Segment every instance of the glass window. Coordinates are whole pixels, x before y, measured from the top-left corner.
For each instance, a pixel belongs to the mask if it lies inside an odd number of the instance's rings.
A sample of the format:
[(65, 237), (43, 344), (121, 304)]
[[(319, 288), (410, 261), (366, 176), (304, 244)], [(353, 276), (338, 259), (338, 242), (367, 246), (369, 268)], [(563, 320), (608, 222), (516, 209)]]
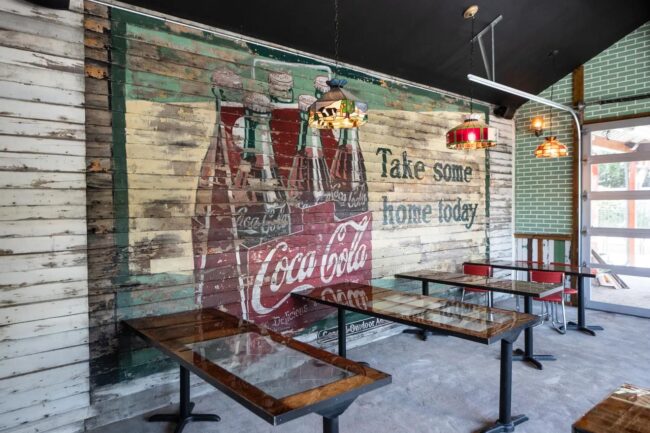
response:
[(627, 228), (627, 209), (628, 203), (624, 200), (593, 200), (591, 208), (591, 223), (592, 227), (607, 228)]
[(631, 238), (619, 237), (591, 236), (592, 263), (599, 263), (598, 258), (592, 253), (595, 252), (605, 264), (619, 266), (642, 267), (647, 267), (650, 262), (650, 239), (642, 238)]
[(592, 200), (591, 207), (591, 226), (598, 228), (609, 228), (650, 229), (650, 200)]
[(650, 150), (650, 125), (644, 125), (635, 127), (615, 128), (591, 132), (591, 155), (604, 155), (630, 153)]
[(593, 191), (650, 190), (650, 161), (645, 160), (643, 161), (621, 162), (594, 164), (591, 165), (591, 190)]
[(650, 200), (639, 200), (635, 202), (635, 228), (650, 229)]

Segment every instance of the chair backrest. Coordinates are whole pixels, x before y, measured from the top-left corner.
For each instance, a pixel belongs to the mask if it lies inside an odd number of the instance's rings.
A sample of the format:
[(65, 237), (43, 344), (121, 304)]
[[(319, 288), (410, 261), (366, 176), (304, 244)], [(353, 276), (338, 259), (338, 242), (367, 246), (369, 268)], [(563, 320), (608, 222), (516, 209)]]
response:
[(463, 274), (482, 276), (491, 277), (492, 275), (492, 267), (488, 265), (468, 264), (463, 264)]
[(539, 271), (531, 270), (529, 274), (530, 278), (530, 281), (534, 282), (543, 283), (549, 283), (564, 284), (564, 280), (565, 276), (563, 272), (549, 271)]

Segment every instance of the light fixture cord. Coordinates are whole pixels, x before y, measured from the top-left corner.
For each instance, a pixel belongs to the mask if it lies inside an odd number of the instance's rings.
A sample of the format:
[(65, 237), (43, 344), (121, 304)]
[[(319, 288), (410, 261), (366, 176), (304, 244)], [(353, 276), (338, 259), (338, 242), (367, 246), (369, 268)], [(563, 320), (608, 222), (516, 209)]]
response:
[(212, 92), (216, 98), (216, 114), (217, 134), (216, 139), (218, 143), (221, 141), (221, 110), (222, 102), (221, 97), (220, 90), (217, 86), (213, 86)]
[[(552, 137), (553, 135), (553, 107), (549, 105), (549, 136)], [(552, 59), (552, 68), (554, 76), (555, 76), (556, 67), (555, 66), (555, 56), (554, 52), (551, 53)], [(553, 83), (551, 87), (551, 91), (550, 98), (551, 102), (553, 100), (554, 88), (554, 84), (556, 83)]]
[[(474, 44), (474, 30), (475, 16), (471, 16), (471, 30), (470, 49), (469, 70), (469, 74), (473, 74), (473, 66)], [(473, 82), (470, 81), (470, 115), (474, 114), (473, 113), (473, 95), (474, 89)]]
[(339, 57), (339, 7), (338, 0), (334, 0), (334, 4), (335, 20), (334, 19), (335, 27), (335, 40), (334, 38), (335, 45), (334, 50), (335, 48), (335, 66), (334, 75), (335, 79), (337, 76)]

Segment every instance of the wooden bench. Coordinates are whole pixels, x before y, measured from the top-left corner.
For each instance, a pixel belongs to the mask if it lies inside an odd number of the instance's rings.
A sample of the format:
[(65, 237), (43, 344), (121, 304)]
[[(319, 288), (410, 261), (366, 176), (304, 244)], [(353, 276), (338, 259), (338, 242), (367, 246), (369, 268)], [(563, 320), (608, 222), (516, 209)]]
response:
[(272, 425), (278, 425), (314, 412), (322, 416), (324, 433), (338, 433), (338, 418), (359, 395), (390, 383), (392, 379), (389, 375), (252, 324), (215, 309), (201, 309), (188, 312), (129, 320), (124, 322), (128, 328), (180, 364), (180, 410), (178, 414), (153, 415), (148, 421), (177, 422), (175, 433), (180, 433), (190, 421), (220, 421), (219, 416), (212, 414), (192, 414), (193, 404), (190, 399), (190, 371), (215, 387)]

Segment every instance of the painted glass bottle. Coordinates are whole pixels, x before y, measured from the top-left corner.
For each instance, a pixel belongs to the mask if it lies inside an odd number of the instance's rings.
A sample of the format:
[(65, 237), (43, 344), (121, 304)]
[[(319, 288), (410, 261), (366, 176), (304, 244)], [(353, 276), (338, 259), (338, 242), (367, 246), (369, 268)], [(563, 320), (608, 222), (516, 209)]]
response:
[(325, 159), (319, 131), (309, 127), (308, 122), (308, 112), (309, 108), (317, 98), (307, 95), (300, 95), (298, 99), (300, 122), (300, 126), (295, 154), (289, 176), (289, 189), (291, 196), (298, 200), (300, 207), (306, 207), (328, 200), (331, 187), (329, 173)]
[(275, 237), (289, 234), (290, 228), (290, 214), (283, 185), (279, 176), (273, 148), (270, 125), (272, 109), (271, 101), (267, 96), (260, 93), (247, 93), (243, 99), (245, 119), (243, 150), (241, 154), (239, 172), (243, 177), (240, 181), (240, 186), (250, 192), (249, 196), (251, 200), (249, 203), (239, 203), (236, 210), (237, 228), (240, 239), (245, 239), (244, 244), (251, 245), (267, 241)]
[(335, 215), (339, 220), (368, 210), (368, 192), (364, 159), (359, 142), (358, 128), (339, 129), (338, 144), (331, 168), (330, 173), (332, 185), (332, 193), (335, 203)]
[(215, 97), (215, 122), (210, 142), (200, 169), (195, 201), (195, 210), (192, 220), (192, 235), (194, 259), (195, 292), (197, 303), (205, 307), (221, 306), (231, 313), (246, 318), (245, 293), (245, 285), (242, 277), (245, 272), (245, 266), (238, 245), (233, 202), (230, 191), (233, 183), (230, 160), (233, 144), (228, 140), (223, 121), (223, 103), (241, 100), (242, 80), (233, 72), (224, 68), (214, 72), (212, 76), (212, 92)]

